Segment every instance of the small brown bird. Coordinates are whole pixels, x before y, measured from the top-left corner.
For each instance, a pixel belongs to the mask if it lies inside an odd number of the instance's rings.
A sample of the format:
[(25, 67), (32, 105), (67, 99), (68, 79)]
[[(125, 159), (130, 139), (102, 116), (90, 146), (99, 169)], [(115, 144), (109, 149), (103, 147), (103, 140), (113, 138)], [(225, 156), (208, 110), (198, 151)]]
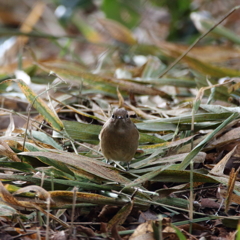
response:
[(111, 160), (118, 161), (127, 162), (129, 170), (129, 164), (136, 152), (138, 145), (139, 133), (136, 127), (132, 121), (131, 121), (127, 111), (124, 109), (118, 109), (120, 108), (114, 110), (112, 115), (110, 119), (106, 121), (99, 135), (101, 151), (107, 160)]

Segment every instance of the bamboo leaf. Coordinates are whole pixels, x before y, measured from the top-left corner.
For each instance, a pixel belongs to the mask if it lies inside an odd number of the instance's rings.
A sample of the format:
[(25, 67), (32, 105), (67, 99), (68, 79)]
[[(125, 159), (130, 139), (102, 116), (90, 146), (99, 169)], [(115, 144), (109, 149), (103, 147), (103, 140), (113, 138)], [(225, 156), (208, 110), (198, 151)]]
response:
[(177, 166), (176, 170), (182, 170), (186, 168), (190, 163), (190, 162), (193, 158), (193, 157), (197, 155), (201, 150), (216, 134), (228, 124), (236, 118), (240, 116), (239, 115), (238, 113), (233, 113), (233, 114), (226, 119), (226, 120), (213, 131), (202, 141), (189, 153), (181, 164)]
[(19, 79), (11, 79), (7, 80), (0, 83), (13, 82), (11, 81), (17, 82), (17, 83), (24, 94), (28, 100), (33, 106), (54, 129), (60, 131), (63, 129), (63, 124), (54, 111), (49, 108), (46, 103), (42, 100), (40, 96), (39, 96), (35, 93), (32, 90), (25, 82)]

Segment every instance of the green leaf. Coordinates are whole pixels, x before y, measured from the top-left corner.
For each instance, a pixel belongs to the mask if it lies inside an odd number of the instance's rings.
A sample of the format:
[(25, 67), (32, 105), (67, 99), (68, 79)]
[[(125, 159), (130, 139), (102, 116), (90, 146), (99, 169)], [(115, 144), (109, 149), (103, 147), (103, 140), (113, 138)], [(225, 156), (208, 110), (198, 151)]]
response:
[[(82, 142), (85, 142), (93, 144), (99, 144), (99, 140), (98, 136), (102, 128), (102, 126), (98, 125), (83, 123), (72, 121), (67, 121), (63, 121), (65, 131), (67, 132), (68, 136), (69, 136), (73, 139), (78, 140)], [(149, 135), (145, 133), (140, 133), (140, 137), (139, 142), (142, 143), (162, 143), (166, 141), (162, 139), (152, 135)]]
[(29, 135), (41, 142), (49, 145), (55, 148), (56, 149), (62, 150), (62, 148), (59, 144), (54, 141), (52, 137), (49, 137), (46, 133), (38, 131), (31, 130), (33, 131), (27, 133), (29, 134)]
[(146, 181), (152, 180), (152, 179), (164, 170), (170, 166), (168, 164), (167, 166), (159, 168), (158, 168), (155, 170), (141, 176), (136, 179), (130, 183), (126, 184), (124, 188), (124, 189), (126, 188), (130, 188), (138, 185)]
[(24, 172), (34, 172), (35, 170), (31, 165), (26, 163), (20, 162), (0, 162), (1, 167), (4, 167), (16, 169)]
[[(160, 173), (152, 179), (153, 181), (164, 182), (189, 182), (190, 176), (190, 171), (186, 170), (180, 170), (170, 169), (166, 169)], [(202, 174), (197, 172), (193, 172), (193, 180), (194, 182), (198, 182), (215, 183), (220, 181), (218, 180), (217, 180), (213, 177)], [(179, 165), (173, 165), (173, 167), (177, 166)]]
[(186, 157), (183, 162), (176, 167), (177, 170), (182, 170), (186, 168), (190, 163), (190, 162), (193, 158), (193, 157), (197, 155), (201, 150), (216, 134), (228, 124), (236, 118), (240, 116), (239, 115), (238, 113), (234, 113), (230, 116), (220, 125), (213, 131), (209, 134), (208, 134), (206, 138), (197, 145)]
[[(40, 156), (36, 157), (42, 162), (50, 166), (56, 167), (55, 168), (60, 170), (71, 176), (74, 176), (73, 172), (68, 168), (66, 164), (59, 162), (53, 159), (48, 158)], [(35, 145), (28, 143), (26, 143), (25, 146), (28, 151), (39, 151), (39, 152), (43, 150), (39, 148), (38, 149)], [(21, 154), (20, 152), (19, 154)]]
[(0, 203), (0, 216), (2, 217), (6, 217), (16, 215), (17, 213), (16, 209), (15, 209), (8, 205), (1, 202)]
[(101, 130), (102, 126), (98, 125), (91, 124), (87, 124), (73, 121), (63, 121), (65, 131), (67, 132), (68, 136), (69, 136), (73, 139), (78, 140), (83, 142), (87, 142), (93, 144), (97, 144), (99, 143), (99, 139), (98, 136)]
[(150, 120), (148, 121), (144, 121), (140, 123), (136, 123), (135, 125), (136, 125), (138, 129), (148, 131), (175, 131), (177, 126), (177, 125), (171, 123), (161, 122), (160, 121), (162, 120)]
[[(162, 131), (175, 131), (177, 127), (181, 130), (188, 130), (192, 127), (189, 125), (183, 125), (186, 123), (190, 124), (192, 120), (192, 116), (190, 113), (189, 115), (185, 115), (177, 117), (161, 118), (162, 119), (152, 120), (147, 120), (140, 123), (136, 123), (137, 128), (141, 130), (149, 131), (153, 131), (157, 132)], [(203, 128), (205, 128), (209, 125), (211, 128), (214, 123), (223, 121), (224, 120), (230, 116), (234, 110), (233, 108), (233, 111), (228, 111), (220, 113), (199, 113), (194, 115), (194, 121), (197, 123), (206, 122), (210, 122)], [(201, 125), (199, 125), (199, 127), (204, 127)]]
[(112, 19), (121, 23), (125, 26), (131, 29), (131, 28), (136, 27), (140, 20), (140, 16), (139, 12), (141, 5), (141, 1), (137, 0), (131, 0), (131, 3), (127, 0), (120, 1), (116, 0), (104, 0), (101, 7), (106, 17)]
[(237, 231), (236, 240), (240, 240), (240, 222), (238, 222), (237, 229)]
[(172, 224), (171, 226), (173, 227), (179, 239), (180, 240), (187, 240), (184, 234), (176, 227)]
[(173, 206), (184, 209), (188, 209), (189, 201), (185, 199), (174, 197), (164, 197), (166, 198), (162, 198), (155, 200), (159, 203), (161, 203), (165, 205)]

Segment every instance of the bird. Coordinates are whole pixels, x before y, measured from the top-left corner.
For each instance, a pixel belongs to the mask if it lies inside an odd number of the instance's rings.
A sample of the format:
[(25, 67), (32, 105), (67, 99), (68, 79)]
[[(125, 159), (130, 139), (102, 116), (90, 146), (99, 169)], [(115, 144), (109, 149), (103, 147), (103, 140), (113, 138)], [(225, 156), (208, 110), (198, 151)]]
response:
[(107, 163), (109, 160), (125, 162), (127, 163), (127, 170), (129, 170), (129, 165), (136, 152), (138, 147), (139, 133), (136, 126), (131, 120), (128, 113), (125, 109), (121, 108), (116, 108), (113, 112), (111, 117), (106, 121), (101, 130), (99, 135), (100, 145), (101, 150), (104, 156), (107, 160)]

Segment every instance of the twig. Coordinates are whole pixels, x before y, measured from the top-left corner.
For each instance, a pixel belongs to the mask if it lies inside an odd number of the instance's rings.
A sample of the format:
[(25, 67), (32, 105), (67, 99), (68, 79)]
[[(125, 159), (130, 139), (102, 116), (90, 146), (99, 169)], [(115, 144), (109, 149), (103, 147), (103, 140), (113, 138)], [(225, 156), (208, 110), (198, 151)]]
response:
[(50, 210), (50, 199), (48, 196), (46, 203), (47, 201), (47, 213), (48, 213), (46, 217), (47, 217), (46, 224), (46, 240), (49, 240), (50, 230), (50, 225), (49, 227), (50, 220), (49, 222), (50, 218), (49, 214)]
[(75, 211), (77, 196), (78, 189), (79, 188), (75, 187), (73, 189), (73, 202), (72, 207), (71, 222), (71, 226), (70, 224), (71, 228), (70, 226), (69, 236), (75, 235), (76, 234), (75, 231), (74, 225)]
[(218, 22), (208, 30), (204, 33), (197, 39), (196, 39), (194, 43), (190, 45), (188, 49), (172, 63), (159, 77), (160, 78), (162, 77), (170, 70), (183, 58), (188, 54), (193, 47), (209, 33), (221, 23), (234, 12), (238, 9), (240, 8), (240, 6), (237, 6), (235, 7), (229, 12)]

